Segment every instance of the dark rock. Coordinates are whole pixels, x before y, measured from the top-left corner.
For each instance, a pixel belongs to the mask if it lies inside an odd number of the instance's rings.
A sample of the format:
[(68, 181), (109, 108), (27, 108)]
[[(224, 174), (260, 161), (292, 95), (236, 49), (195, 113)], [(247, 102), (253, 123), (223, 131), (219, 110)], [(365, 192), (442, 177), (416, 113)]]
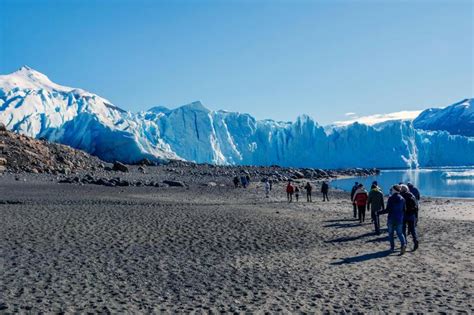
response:
[(6, 126), (2, 123), (0, 123), (0, 132), (6, 132), (7, 131)]
[(298, 171), (294, 171), (294, 176), (299, 179), (304, 178), (305, 176), (302, 172)]
[(186, 184), (184, 182), (171, 180), (164, 180), (163, 183), (171, 187), (186, 187)]
[(116, 161), (113, 166), (113, 171), (129, 172), (129, 168), (124, 164), (120, 162)]
[(145, 158), (141, 160), (136, 164), (140, 165), (145, 166), (155, 166), (156, 164), (157, 163), (153, 162), (146, 158)]

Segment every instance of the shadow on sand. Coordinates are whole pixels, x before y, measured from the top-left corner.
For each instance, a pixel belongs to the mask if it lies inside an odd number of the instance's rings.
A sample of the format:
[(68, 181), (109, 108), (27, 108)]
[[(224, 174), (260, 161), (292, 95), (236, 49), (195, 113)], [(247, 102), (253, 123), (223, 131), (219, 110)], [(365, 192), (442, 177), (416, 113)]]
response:
[(342, 258), (342, 260), (337, 262), (330, 263), (330, 265), (335, 265), (352, 264), (380, 258), (386, 257), (393, 253), (393, 252), (389, 250), (385, 250), (385, 251), (378, 252), (366, 254), (361, 255), (347, 258)]
[(356, 218), (352, 219), (335, 219), (322, 221), (322, 222), (327, 223), (332, 223), (345, 222), (349, 222), (358, 221), (358, 219), (354, 219)]
[(327, 241), (325, 242), (328, 243), (340, 243), (354, 241), (363, 238), (371, 236), (375, 235), (374, 234), (374, 232), (369, 232), (361, 235), (351, 236), (342, 237)]
[(323, 226), (324, 227), (328, 228), (332, 227), (337, 228), (345, 228), (356, 227), (361, 226), (361, 224), (357, 222), (358, 223), (334, 223)]

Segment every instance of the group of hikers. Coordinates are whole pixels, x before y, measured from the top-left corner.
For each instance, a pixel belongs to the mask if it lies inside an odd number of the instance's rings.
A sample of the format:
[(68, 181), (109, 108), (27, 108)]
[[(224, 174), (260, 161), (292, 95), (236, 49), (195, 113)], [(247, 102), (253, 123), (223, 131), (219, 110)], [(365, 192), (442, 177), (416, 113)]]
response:
[(241, 184), (243, 188), (247, 188), (249, 186), (250, 182), (250, 177), (247, 173), (246, 175), (241, 175), (239, 179), (239, 176), (235, 176), (233, 179), (233, 183), (235, 188), (238, 188), (239, 186), (239, 184)]
[(388, 214), (387, 219), (387, 225), (390, 244), (390, 249), (394, 252), (394, 234), (396, 233), (401, 244), (401, 255), (405, 253), (407, 245), (407, 233), (412, 235), (414, 245), (413, 250), (417, 250), (419, 243), (416, 229), (418, 218), (420, 192), (415, 186), (410, 183), (393, 185), (390, 190), (390, 195), (385, 206), (384, 199), (384, 195), (376, 180), (371, 185), (370, 193), (365, 189), (363, 184), (356, 182), (351, 191), (351, 200), (353, 204), (353, 212), (354, 218), (358, 218), (360, 223), (365, 222), (365, 217), (366, 209), (370, 211), (376, 234), (380, 236), (380, 223), (379, 216), (383, 214)]
[[(300, 188), (297, 184), (293, 184), (293, 183), (290, 179), (286, 187), (287, 199), (290, 204), (293, 200), (293, 194), (295, 197), (296, 202), (298, 202), (301, 189)], [(313, 187), (309, 181), (301, 188), (305, 190), (306, 190), (307, 202), (312, 202), (312, 195)], [(321, 186), (321, 192), (323, 195), (323, 201), (329, 201), (328, 193), (329, 191), (329, 184), (325, 181), (324, 180)]]
[[(353, 215), (361, 224), (365, 222), (366, 210), (370, 212), (371, 219), (377, 235), (381, 233), (379, 216), (383, 214), (388, 214), (387, 219), (388, 232), (391, 250), (394, 251), (395, 246), (394, 239), (394, 234), (396, 233), (401, 244), (401, 254), (405, 253), (407, 245), (407, 235), (412, 235), (414, 245), (413, 250), (417, 250), (419, 245), (418, 237), (416, 227), (417, 226), (420, 194), (418, 189), (410, 183), (405, 184), (401, 183), (391, 186), (389, 197), (385, 205), (384, 194), (376, 180), (372, 183), (369, 193), (365, 188), (363, 184), (356, 182), (351, 191), (351, 201), (353, 205)], [(302, 190), (306, 190), (306, 196), (307, 202), (312, 202), (313, 186), (308, 180), (304, 186), (300, 186), (292, 180), (289, 180), (286, 187), (287, 200), (290, 204), (294, 200), (298, 202)], [(236, 189), (240, 185), (244, 188), (248, 187), (250, 183), (250, 175), (234, 176), (233, 182)], [(324, 180), (321, 185), (321, 192), (323, 197), (323, 201), (329, 201), (329, 184)], [(264, 179), (265, 196), (268, 198), (273, 185), (272, 180)]]

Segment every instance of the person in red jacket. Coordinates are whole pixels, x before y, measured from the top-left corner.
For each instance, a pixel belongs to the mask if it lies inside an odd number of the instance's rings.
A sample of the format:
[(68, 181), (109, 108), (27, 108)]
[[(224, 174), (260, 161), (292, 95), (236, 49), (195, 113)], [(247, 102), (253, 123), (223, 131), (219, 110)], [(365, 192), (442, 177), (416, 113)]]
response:
[(356, 205), (358, 209), (359, 219), (360, 223), (366, 222), (365, 221), (365, 216), (368, 198), (368, 193), (365, 189), (363, 185), (364, 184), (359, 184), (354, 194), (353, 201), (354, 205)]
[(292, 202), (292, 198), (294, 191), (294, 187), (291, 182), (292, 181), (289, 181), (287, 186), (286, 189), (288, 202)]

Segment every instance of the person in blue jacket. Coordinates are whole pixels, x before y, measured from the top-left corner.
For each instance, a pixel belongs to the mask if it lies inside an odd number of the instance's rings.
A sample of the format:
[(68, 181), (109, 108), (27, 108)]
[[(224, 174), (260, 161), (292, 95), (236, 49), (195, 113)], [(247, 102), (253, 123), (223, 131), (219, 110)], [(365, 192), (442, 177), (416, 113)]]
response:
[(400, 185), (393, 185), (392, 190), (393, 194), (389, 198), (385, 210), (379, 211), (378, 214), (382, 214), (387, 213), (388, 215), (387, 220), (387, 224), (391, 251), (394, 251), (395, 247), (394, 240), (394, 232), (396, 232), (401, 244), (401, 250), (400, 254), (403, 255), (406, 250), (406, 241), (405, 237), (403, 233), (404, 221), (404, 215), (406, 208), (406, 203), (404, 198), (400, 195), (401, 189)]

